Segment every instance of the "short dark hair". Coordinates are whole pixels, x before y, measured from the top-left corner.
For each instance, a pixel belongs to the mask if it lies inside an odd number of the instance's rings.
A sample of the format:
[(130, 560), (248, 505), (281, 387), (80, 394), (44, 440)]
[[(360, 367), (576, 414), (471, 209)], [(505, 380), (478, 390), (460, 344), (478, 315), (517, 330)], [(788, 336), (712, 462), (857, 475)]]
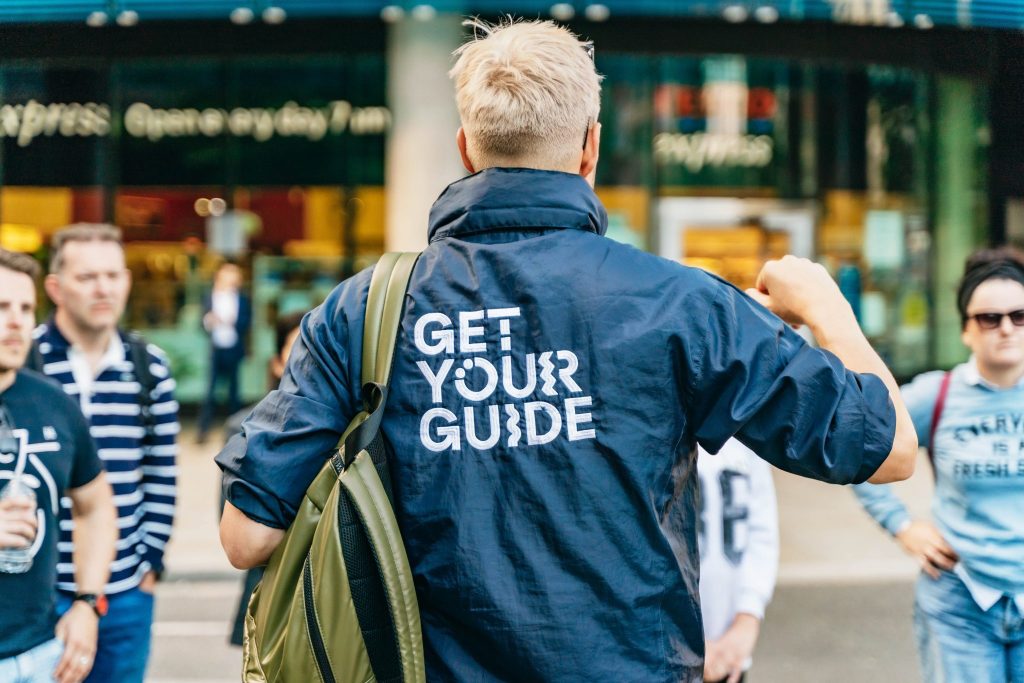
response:
[(963, 276), (958, 286), (957, 303), (963, 327), (967, 322), (967, 308), (977, 287), (988, 280), (999, 279), (1015, 281), (1024, 286), (1024, 252), (1014, 247), (1005, 245), (1000, 247), (980, 249), (971, 254), (966, 261)]
[(289, 336), (296, 328), (300, 327), (303, 318), (305, 314), (301, 312), (297, 312), (279, 317), (276, 322), (275, 329), (275, 336), (277, 355), (280, 355), (283, 350)]
[(122, 231), (117, 227), (109, 224), (77, 223), (68, 226), (59, 230), (53, 235), (51, 243), (50, 273), (56, 273), (63, 267), (63, 254), (64, 246), (71, 242), (90, 242), (94, 241), (107, 242), (113, 242), (123, 247)]
[(12, 271), (28, 275), (35, 283), (41, 275), (41, 268), (38, 262), (32, 257), (26, 254), (10, 251), (0, 248), (0, 268), (4, 268)]

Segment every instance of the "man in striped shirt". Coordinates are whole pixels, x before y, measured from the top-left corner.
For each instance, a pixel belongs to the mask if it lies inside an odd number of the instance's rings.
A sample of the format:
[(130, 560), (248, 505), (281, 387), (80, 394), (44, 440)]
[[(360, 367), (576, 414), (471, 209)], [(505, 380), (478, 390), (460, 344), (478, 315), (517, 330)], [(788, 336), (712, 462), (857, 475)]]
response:
[[(56, 306), (55, 315), (35, 331), (45, 373), (62, 384), (65, 391), (79, 402), (108, 474), (118, 512), (120, 537), (106, 590), (110, 611), (100, 622), (98, 649), (89, 682), (135, 683), (143, 681), (149, 651), (155, 583), (163, 567), (164, 548), (169, 539), (174, 512), (176, 471), (175, 462), (178, 406), (172, 397), (175, 384), (162, 351), (153, 345), (141, 346), (119, 330), (118, 323), (126, 304), (131, 282), (118, 229), (108, 225), (77, 224), (55, 233), (45, 289)], [(68, 606), (76, 588), (73, 577), (71, 521), (66, 499), (62, 512), (58, 584), (61, 606)], [(146, 358), (150, 375), (136, 370), (133, 357)], [(155, 383), (145, 406), (144, 386), (149, 378)]]

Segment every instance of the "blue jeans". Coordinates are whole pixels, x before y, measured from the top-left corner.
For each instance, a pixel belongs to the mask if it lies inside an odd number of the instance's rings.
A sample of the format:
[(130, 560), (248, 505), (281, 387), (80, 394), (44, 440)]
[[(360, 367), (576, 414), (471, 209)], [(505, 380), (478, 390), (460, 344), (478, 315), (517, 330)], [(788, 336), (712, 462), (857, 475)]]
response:
[(16, 656), (0, 660), (0, 681), (7, 683), (50, 683), (54, 682), (53, 673), (63, 652), (63, 644), (55, 638)]
[[(99, 621), (98, 647), (93, 668), (84, 683), (143, 683), (150, 650), (154, 600), (153, 595), (134, 588), (128, 591), (108, 597), (108, 614)], [(71, 598), (62, 594), (58, 596), (58, 613), (63, 614), (71, 605)]]
[(983, 612), (960, 579), (953, 573), (943, 571), (936, 581), (922, 573), (917, 583), (915, 611), (915, 628), (924, 677), (928, 683), (1024, 683), (1024, 616), (1013, 600), (1005, 595), (988, 610)]

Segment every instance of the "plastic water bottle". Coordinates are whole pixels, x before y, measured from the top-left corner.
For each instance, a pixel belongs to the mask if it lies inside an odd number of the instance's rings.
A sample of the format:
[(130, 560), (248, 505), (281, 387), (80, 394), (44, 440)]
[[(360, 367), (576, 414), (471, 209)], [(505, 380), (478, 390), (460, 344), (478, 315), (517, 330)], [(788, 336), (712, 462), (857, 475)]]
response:
[[(33, 557), (31, 553), (31, 542), (22, 547), (0, 549), (0, 572), (10, 573), (14, 574), (27, 572), (33, 564)], [(36, 503), (36, 497), (32, 488), (26, 484), (20, 474), (16, 474), (0, 492), (0, 501), (15, 498), (28, 499), (34, 506)]]

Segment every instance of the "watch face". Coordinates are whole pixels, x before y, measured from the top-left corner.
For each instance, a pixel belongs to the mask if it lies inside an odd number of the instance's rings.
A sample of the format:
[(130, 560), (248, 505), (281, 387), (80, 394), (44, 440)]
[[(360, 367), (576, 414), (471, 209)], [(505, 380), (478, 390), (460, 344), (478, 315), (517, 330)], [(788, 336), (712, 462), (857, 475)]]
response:
[(100, 595), (96, 597), (95, 610), (99, 616), (106, 616), (108, 609), (108, 603), (106, 595)]

